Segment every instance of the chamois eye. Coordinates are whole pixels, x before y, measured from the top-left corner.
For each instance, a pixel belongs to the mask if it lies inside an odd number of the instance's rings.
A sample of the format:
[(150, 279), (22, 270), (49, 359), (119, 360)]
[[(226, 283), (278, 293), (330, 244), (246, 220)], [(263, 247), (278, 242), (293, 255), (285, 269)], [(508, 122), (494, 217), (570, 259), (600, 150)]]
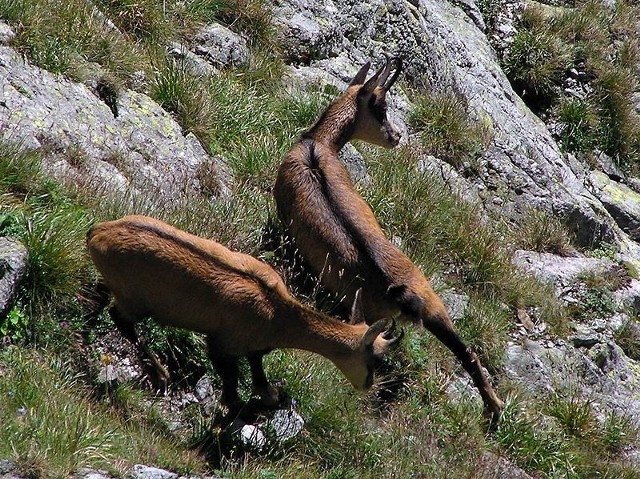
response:
[(377, 97), (372, 97), (369, 102), (369, 107), (371, 110), (371, 112), (375, 119), (382, 123), (386, 115), (387, 107), (384, 97), (376, 98)]

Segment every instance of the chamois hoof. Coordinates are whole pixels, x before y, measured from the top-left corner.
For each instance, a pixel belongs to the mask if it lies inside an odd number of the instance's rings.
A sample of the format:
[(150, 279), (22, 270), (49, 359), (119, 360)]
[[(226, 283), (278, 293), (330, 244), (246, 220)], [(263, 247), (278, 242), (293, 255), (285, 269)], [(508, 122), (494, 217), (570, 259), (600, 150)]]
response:
[(504, 407), (504, 402), (503, 404), (501, 400), (500, 403), (492, 406), (492, 407), (484, 407), (483, 415), (489, 424), (489, 431), (494, 432), (497, 430)]
[(156, 359), (151, 359), (151, 360), (143, 362), (143, 369), (154, 391), (163, 395), (168, 394), (170, 382), (170, 376), (166, 368)]

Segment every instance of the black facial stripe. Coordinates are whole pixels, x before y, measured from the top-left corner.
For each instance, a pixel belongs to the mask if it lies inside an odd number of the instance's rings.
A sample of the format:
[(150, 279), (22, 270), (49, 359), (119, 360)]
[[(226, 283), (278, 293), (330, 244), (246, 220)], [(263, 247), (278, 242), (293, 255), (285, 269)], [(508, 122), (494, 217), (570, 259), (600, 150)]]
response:
[(379, 98), (373, 97), (370, 100), (368, 105), (373, 116), (378, 122), (382, 124), (386, 118), (386, 114), (387, 106), (384, 97)]

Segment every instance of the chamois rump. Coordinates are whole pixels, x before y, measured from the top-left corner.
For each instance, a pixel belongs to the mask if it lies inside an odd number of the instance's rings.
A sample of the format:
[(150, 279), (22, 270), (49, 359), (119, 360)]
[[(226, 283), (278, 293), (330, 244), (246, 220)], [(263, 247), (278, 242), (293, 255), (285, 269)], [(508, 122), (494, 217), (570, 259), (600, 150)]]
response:
[(234, 414), (244, 406), (237, 391), (239, 377), (238, 358), (246, 355), (250, 366), (254, 392), (265, 407), (276, 407), (279, 401), (277, 390), (268, 381), (262, 365), (262, 357), (274, 348), (297, 348), (320, 354), (332, 361), (356, 389), (367, 389), (373, 384), (374, 364), (402, 335), (394, 336), (394, 323), (386, 330), (388, 320), (383, 319), (368, 327), (361, 314), (359, 294), (355, 294), (352, 322), (348, 324), (306, 307), (291, 296), (279, 275), (268, 265), (248, 255), (231, 251), (218, 243), (189, 234), (160, 221), (144, 216), (128, 216), (121, 219), (97, 224), (87, 234), (87, 244), (90, 255), (115, 301), (110, 313), (116, 326), (136, 347), (160, 379), (168, 380), (166, 370), (135, 333), (135, 322), (150, 316), (159, 323), (205, 334), (210, 359), (222, 379), (221, 402)]
[(369, 206), (354, 188), (346, 168), (337, 156), (339, 151), (350, 139), (358, 139), (387, 148), (398, 146), (401, 134), (387, 117), (386, 93), (396, 81), (403, 67), (400, 58), (387, 58), (385, 64), (367, 81), (370, 63), (366, 63), (353, 78), (344, 92), (326, 108), (314, 125), (293, 145), (280, 166), (274, 189), (278, 215), (301, 255), (326, 288), (342, 299), (343, 305), (353, 301), (357, 291), (361, 290), (364, 313), (367, 323), (374, 323), (381, 318), (400, 316), (423, 325), (441, 341), (460, 361), (481, 394), (486, 410), (495, 422), (504, 406), (485, 376), (476, 353), (466, 345), (455, 331), (452, 322), (442, 301), (423, 274), (401, 250), (388, 240)]

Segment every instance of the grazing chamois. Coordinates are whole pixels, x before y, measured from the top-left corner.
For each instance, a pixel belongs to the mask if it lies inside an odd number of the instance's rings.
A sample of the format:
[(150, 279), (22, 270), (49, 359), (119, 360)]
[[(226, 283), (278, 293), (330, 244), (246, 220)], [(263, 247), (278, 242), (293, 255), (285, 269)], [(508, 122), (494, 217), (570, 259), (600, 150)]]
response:
[(238, 357), (248, 357), (254, 389), (264, 406), (273, 407), (278, 404), (278, 391), (267, 381), (261, 358), (274, 348), (296, 348), (318, 353), (331, 360), (357, 389), (368, 389), (373, 382), (375, 360), (383, 355), (403, 335), (393, 336), (393, 325), (385, 331), (388, 321), (383, 319), (368, 327), (361, 313), (359, 294), (355, 295), (351, 324), (344, 323), (305, 306), (292, 297), (278, 274), (268, 265), (248, 255), (231, 251), (218, 243), (189, 234), (160, 221), (144, 216), (129, 216), (95, 225), (87, 235), (88, 250), (106, 286), (116, 299), (110, 312), (116, 326), (152, 364), (159, 378), (166, 380), (168, 376), (157, 357), (150, 352), (136, 334), (134, 323), (149, 316), (161, 324), (205, 334), (210, 359), (222, 379), (221, 402), (234, 412), (239, 411), (243, 404), (238, 394)]
[(361, 289), (364, 314), (367, 322), (372, 323), (383, 317), (401, 316), (423, 325), (441, 341), (460, 361), (473, 380), (481, 395), (488, 412), (495, 422), (504, 406), (485, 376), (476, 353), (464, 343), (455, 331), (452, 322), (442, 301), (423, 274), (401, 250), (388, 240), (369, 206), (354, 188), (347, 170), (338, 157), (338, 152), (350, 139), (358, 139), (388, 148), (398, 146), (400, 134), (387, 117), (386, 93), (397, 79), (402, 67), (400, 58), (387, 58), (386, 64), (366, 81), (370, 63), (366, 63), (358, 72), (345, 90), (321, 115), (315, 124), (293, 145), (280, 166), (274, 192), (278, 215), (299, 252), (327, 289), (337, 295), (347, 305)]

